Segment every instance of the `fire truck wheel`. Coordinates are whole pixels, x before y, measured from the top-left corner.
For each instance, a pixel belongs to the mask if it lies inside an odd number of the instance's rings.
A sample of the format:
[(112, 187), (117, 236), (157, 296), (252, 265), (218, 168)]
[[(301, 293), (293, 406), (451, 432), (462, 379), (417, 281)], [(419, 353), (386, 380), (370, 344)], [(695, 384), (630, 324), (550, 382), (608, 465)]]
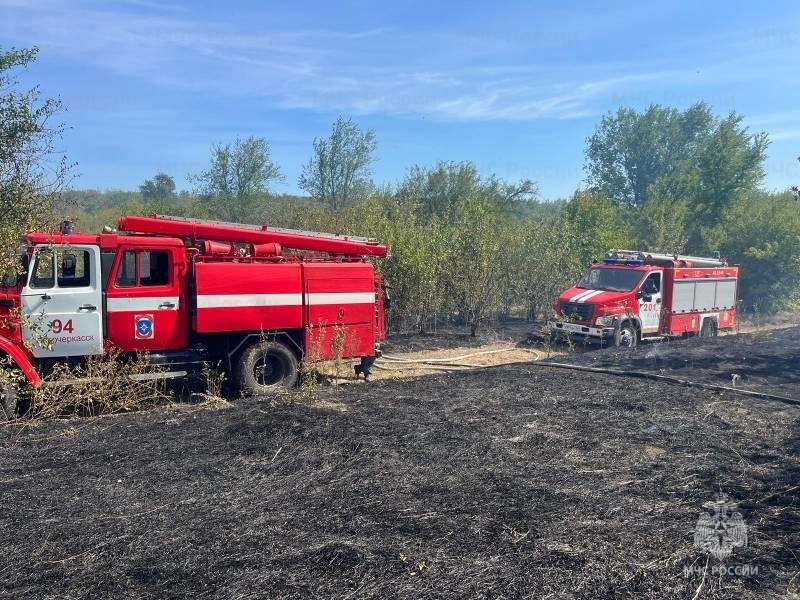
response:
[(636, 348), (638, 341), (638, 336), (636, 326), (629, 322), (625, 322), (620, 326), (618, 334), (615, 338), (615, 345), (619, 347), (628, 348)]
[(240, 355), (237, 367), (237, 380), (241, 389), (255, 395), (263, 394), (293, 387), (297, 383), (299, 370), (297, 359), (293, 352), (280, 342), (257, 342), (245, 349)]
[(18, 414), (19, 402), (19, 396), (18, 392), (14, 386), (10, 384), (4, 384), (0, 389), (0, 404), (2, 404), (2, 409), (7, 419), (12, 419)]

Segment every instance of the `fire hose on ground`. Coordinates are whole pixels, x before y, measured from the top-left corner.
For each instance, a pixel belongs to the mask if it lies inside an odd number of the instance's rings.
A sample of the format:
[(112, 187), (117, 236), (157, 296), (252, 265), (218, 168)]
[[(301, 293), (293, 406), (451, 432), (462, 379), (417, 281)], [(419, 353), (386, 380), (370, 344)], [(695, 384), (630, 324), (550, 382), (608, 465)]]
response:
[[(466, 363), (457, 363), (453, 362), (475, 357), (514, 351), (520, 351), (535, 354), (537, 361), (540, 354), (537, 350), (513, 347), (509, 348), (496, 349), (479, 351), (454, 357), (436, 358), (408, 359), (391, 356), (383, 354), (382, 359), (393, 363), (422, 365), (427, 369), (429, 368), (439, 370), (461, 370), (475, 368), (483, 368), (489, 366), (503, 366), (513, 364), (518, 364), (519, 361), (514, 361), (489, 365), (485, 365)], [(376, 364), (375, 367), (383, 370), (402, 371), (402, 368), (394, 368)]]
[[(722, 391), (755, 397), (779, 401), (787, 404), (800, 406), (800, 399), (769, 393), (722, 385), (697, 382), (673, 376), (652, 373), (644, 371), (630, 371), (600, 367), (595, 367), (539, 360), (540, 352), (530, 349), (514, 347), (480, 351), (454, 357), (438, 358), (407, 359), (385, 355), (381, 357), (391, 363), (419, 365), (424, 369), (451, 371), (463, 371), (473, 369), (499, 368), (514, 365), (538, 366), (574, 370), (594, 373), (654, 380), (680, 385), (715, 391)], [(507, 352), (520, 351), (534, 354), (537, 358), (529, 362), (513, 361), (486, 365), (452, 362), (474, 357)], [(401, 371), (405, 369), (375, 364), (375, 368), (391, 371)]]

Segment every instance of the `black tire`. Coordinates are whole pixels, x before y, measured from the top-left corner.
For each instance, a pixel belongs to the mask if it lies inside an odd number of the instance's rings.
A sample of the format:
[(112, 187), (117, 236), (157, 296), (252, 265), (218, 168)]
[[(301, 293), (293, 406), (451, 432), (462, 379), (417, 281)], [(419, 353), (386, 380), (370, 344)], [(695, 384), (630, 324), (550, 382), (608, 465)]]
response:
[(236, 367), (236, 380), (241, 391), (254, 395), (262, 395), (290, 389), (297, 384), (299, 373), (298, 361), (294, 353), (285, 345), (276, 341), (263, 342), (259, 341), (244, 349), (239, 356)]
[(19, 415), (20, 402), (19, 393), (14, 385), (8, 384), (0, 386), (0, 404), (5, 417), (9, 420), (14, 418)]
[(718, 331), (716, 321), (712, 318), (708, 318), (704, 320), (704, 321), (699, 334), (700, 337), (709, 338), (717, 337)]
[(632, 349), (637, 347), (638, 343), (638, 331), (634, 324), (628, 321), (622, 324), (615, 336), (614, 340), (615, 346), (619, 347)]

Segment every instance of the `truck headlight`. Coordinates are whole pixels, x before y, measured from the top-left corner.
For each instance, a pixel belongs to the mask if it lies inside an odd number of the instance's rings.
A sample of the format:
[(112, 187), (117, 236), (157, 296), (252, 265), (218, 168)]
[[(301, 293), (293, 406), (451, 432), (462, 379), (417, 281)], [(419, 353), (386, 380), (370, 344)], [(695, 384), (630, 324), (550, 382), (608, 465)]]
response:
[(596, 319), (595, 324), (598, 326), (606, 327), (614, 325), (615, 316), (601, 316)]

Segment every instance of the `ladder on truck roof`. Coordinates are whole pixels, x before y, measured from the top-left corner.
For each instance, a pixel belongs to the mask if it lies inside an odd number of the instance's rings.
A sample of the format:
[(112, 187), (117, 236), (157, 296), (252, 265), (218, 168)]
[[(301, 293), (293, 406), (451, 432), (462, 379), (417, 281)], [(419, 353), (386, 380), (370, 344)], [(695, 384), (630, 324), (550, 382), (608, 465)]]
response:
[(387, 256), (387, 247), (370, 238), (279, 228), (273, 228), (266, 225), (256, 225), (173, 216), (154, 215), (148, 217), (134, 216), (122, 216), (118, 221), (118, 229), (130, 232), (208, 240), (256, 244), (269, 243), (277, 243), (285, 247), (301, 250), (309, 250), (349, 256), (372, 256), (381, 258)]
[(612, 250), (606, 255), (605, 262), (609, 264), (622, 263), (639, 263), (643, 264), (648, 260), (656, 262), (667, 262), (671, 263), (680, 262), (690, 263), (696, 267), (721, 267), (726, 266), (726, 262), (718, 256), (712, 257), (701, 257), (685, 255), (655, 253), (631, 250)]

